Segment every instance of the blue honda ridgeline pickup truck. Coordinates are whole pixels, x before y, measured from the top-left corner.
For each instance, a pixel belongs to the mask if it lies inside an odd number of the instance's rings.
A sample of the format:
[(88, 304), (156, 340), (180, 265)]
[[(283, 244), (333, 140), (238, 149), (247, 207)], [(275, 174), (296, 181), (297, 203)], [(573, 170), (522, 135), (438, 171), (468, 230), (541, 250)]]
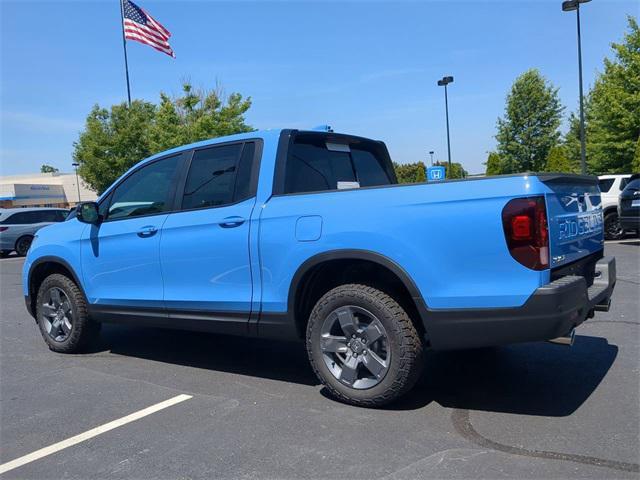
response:
[(282, 130), (257, 132), (209, 140), (164, 152), (138, 163), (103, 193), (98, 201), (80, 204), (73, 219), (39, 230), (26, 259), (22, 278), (26, 303), (51, 351), (75, 352), (86, 346), (102, 322), (117, 322), (280, 339), (297, 339), (305, 341), (310, 362), (322, 384), (337, 398), (356, 405), (377, 406), (388, 403), (411, 389), (420, 374), (425, 349), (462, 349), (543, 340), (572, 343), (574, 328), (597, 311), (607, 311), (616, 279), (615, 258), (604, 257), (600, 195), (596, 177), (558, 174), (526, 174), (427, 184), (398, 184), (388, 152), (383, 142), (331, 132)]

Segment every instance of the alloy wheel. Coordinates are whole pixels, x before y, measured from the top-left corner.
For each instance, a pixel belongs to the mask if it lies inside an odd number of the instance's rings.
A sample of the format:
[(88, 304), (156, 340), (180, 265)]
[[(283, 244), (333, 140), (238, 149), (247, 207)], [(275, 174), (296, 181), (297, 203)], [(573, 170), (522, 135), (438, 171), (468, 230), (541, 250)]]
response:
[(380, 383), (389, 369), (391, 355), (387, 333), (383, 325), (377, 317), (366, 309), (352, 305), (339, 307), (329, 314), (324, 321), (321, 329), (320, 346), (325, 364), (334, 377), (344, 384), (355, 389), (364, 389), (371, 388)]
[(617, 215), (613, 218), (605, 219), (605, 235), (606, 239), (610, 239), (615, 240), (620, 239), (624, 235), (624, 231), (620, 223), (619, 217)]
[(45, 301), (42, 305), (42, 309), (41, 320), (49, 336), (57, 342), (64, 342), (69, 336), (73, 327), (73, 315), (71, 303), (63, 290), (57, 287), (51, 287), (44, 296)]

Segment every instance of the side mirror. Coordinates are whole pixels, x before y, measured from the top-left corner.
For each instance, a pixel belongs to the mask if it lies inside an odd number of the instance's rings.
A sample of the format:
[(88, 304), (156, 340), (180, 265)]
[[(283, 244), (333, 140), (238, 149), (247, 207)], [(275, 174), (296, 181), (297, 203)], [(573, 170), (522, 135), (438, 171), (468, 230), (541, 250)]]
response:
[(76, 213), (77, 217), (80, 222), (96, 225), (100, 223), (100, 215), (98, 209), (98, 204), (95, 202), (83, 202), (77, 206)]

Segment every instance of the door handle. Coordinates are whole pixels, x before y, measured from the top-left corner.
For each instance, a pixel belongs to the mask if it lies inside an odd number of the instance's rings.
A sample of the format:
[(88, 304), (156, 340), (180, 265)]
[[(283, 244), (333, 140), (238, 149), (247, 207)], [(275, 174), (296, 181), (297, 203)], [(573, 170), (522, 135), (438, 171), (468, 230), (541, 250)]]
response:
[(245, 219), (241, 217), (237, 216), (233, 216), (225, 218), (218, 224), (223, 228), (234, 228), (242, 225), (245, 221)]
[(156, 234), (158, 230), (155, 226), (143, 226), (137, 233), (138, 236), (142, 238), (146, 238), (151, 237)]

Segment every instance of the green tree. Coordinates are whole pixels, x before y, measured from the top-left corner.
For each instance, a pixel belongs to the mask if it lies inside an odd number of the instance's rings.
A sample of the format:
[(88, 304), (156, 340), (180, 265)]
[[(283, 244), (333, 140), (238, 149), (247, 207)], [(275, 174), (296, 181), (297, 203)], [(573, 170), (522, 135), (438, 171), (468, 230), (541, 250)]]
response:
[(625, 173), (633, 170), (637, 144), (640, 133), (640, 29), (636, 20), (631, 15), (628, 19), (628, 30), (622, 43), (612, 43), (614, 59), (604, 58), (604, 70), (597, 78), (587, 98), (586, 121), (587, 163), (590, 171), (597, 174), (608, 173)]
[(423, 182), (426, 180), (425, 169), (425, 164), (421, 161), (419, 162), (404, 164), (399, 164), (394, 162), (393, 166), (399, 183), (412, 183)]
[(43, 173), (54, 173), (59, 172), (59, 169), (50, 165), (46, 164), (43, 164), (40, 169), (40, 172)]
[(637, 142), (636, 146), (634, 158), (632, 165), (632, 172), (635, 173), (640, 173), (640, 136)]
[(495, 152), (490, 152), (487, 159), (485, 163), (486, 167), (486, 176), (494, 175), (498, 175), (503, 173), (503, 166), (499, 155)]
[(544, 171), (549, 172), (557, 172), (574, 173), (575, 171), (574, 166), (568, 157), (566, 151), (566, 147), (558, 145), (551, 148), (547, 160)]
[(182, 87), (182, 95), (174, 99), (161, 92), (159, 104), (138, 100), (133, 101), (130, 107), (125, 103), (114, 105), (109, 109), (95, 105), (87, 117), (85, 128), (74, 145), (73, 157), (80, 165), (78, 172), (86, 184), (98, 192), (102, 192), (127, 170), (142, 159), (160, 151), (200, 140), (254, 130), (245, 123), (244, 115), (251, 105), (251, 100), (234, 93), (225, 98), (221, 90), (196, 90), (186, 81)]
[(496, 138), (498, 142), (497, 150), (503, 165), (503, 173), (514, 173), (526, 171), (540, 171), (545, 165), (549, 150), (558, 143), (560, 136), (559, 128), (563, 109), (560, 102), (557, 88), (553, 87), (536, 69), (532, 69), (519, 76), (515, 81), (507, 97), (504, 117), (498, 119)]

